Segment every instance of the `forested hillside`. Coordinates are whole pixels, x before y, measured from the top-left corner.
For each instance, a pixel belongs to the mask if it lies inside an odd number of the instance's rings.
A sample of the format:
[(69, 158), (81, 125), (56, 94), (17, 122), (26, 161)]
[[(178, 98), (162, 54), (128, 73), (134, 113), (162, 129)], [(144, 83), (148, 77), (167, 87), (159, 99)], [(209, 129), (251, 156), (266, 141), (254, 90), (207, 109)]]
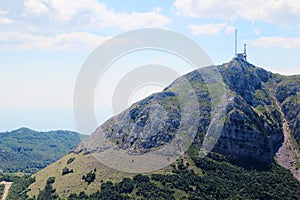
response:
[(4, 172), (18, 172), (31, 173), (43, 168), (54, 162), (72, 150), (85, 136), (78, 133), (73, 132), (69, 131), (61, 131), (39, 132), (31, 130), (27, 128), (21, 128), (14, 131), (0, 133), (0, 169), (4, 170)]

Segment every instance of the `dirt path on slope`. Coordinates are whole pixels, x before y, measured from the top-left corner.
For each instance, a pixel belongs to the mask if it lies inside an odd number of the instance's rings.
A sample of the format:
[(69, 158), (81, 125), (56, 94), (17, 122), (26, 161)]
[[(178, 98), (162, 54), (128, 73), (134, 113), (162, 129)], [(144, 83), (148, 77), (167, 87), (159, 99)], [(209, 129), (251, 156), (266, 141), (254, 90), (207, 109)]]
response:
[[(280, 165), (285, 168), (290, 170), (294, 177), (299, 181), (300, 181), (300, 154), (298, 145), (290, 131), (288, 123), (284, 113), (283, 112), (281, 108), (281, 106), (277, 99), (275, 97), (276, 103), (277, 105), (281, 114), (283, 121), (284, 141), (282, 145), (276, 154), (275, 158), (279, 165)], [(298, 165), (298, 170), (297, 168)]]
[(13, 183), (14, 182), (8, 182), (2, 181), (1, 183), (0, 181), (0, 185), (4, 184), (5, 186), (2, 198), (2, 200), (6, 200), (8, 193), (10, 188)]

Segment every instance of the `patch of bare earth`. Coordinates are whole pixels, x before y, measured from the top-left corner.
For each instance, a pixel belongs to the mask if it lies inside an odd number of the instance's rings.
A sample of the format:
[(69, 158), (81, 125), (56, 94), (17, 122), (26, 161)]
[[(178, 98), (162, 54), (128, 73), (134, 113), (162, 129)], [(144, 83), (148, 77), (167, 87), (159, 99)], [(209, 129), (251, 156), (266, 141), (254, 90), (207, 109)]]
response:
[(276, 154), (275, 158), (279, 165), (280, 165), (285, 168), (290, 170), (290, 171), (297, 180), (300, 181), (300, 156), (299, 147), (290, 131), (288, 123), (282, 110), (279, 102), (276, 99), (276, 103), (282, 116), (283, 122), (284, 141), (278, 152)]

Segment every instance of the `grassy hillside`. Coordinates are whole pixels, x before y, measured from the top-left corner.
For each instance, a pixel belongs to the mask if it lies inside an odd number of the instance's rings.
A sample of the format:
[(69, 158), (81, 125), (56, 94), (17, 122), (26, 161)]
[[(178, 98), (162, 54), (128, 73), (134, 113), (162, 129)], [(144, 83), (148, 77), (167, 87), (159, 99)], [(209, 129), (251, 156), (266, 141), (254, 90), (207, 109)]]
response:
[[(29, 187), (30, 191), (28, 196), (37, 196), (41, 188), (44, 188), (49, 177), (55, 177), (56, 181), (53, 185), (57, 193), (59, 193), (61, 197), (65, 198), (71, 193), (75, 193), (79, 191), (84, 190), (88, 193), (92, 193), (97, 191), (101, 184), (101, 180), (105, 180), (120, 181), (125, 174), (122, 173), (109, 168), (97, 160), (91, 155), (78, 155), (71, 153), (54, 163), (48, 167), (38, 172), (34, 175), (36, 182)], [(82, 176), (96, 169), (96, 179), (93, 183), (89, 184), (82, 180)], [(65, 167), (67, 167), (74, 170), (74, 172), (62, 176), (62, 172)], [(67, 164), (71, 157), (73, 161), (71, 163)], [(129, 174), (126, 175), (130, 176)]]
[[(191, 146), (187, 155), (166, 168), (156, 172), (140, 175), (122, 173), (109, 168), (97, 161), (93, 156), (80, 154), (78, 155), (72, 153), (34, 175), (36, 182), (29, 187), (29, 196), (34, 197), (53, 199), (58, 196), (63, 199), (70, 199), (74, 200), (81, 199), (163, 199), (300, 199), (300, 183), (285, 169), (275, 164), (266, 166), (262, 169), (258, 169), (256, 165), (250, 166), (251, 160), (241, 162), (248, 164), (242, 168), (238, 160), (214, 153), (203, 159), (197, 158), (197, 150)], [(90, 172), (95, 174), (95, 179), (90, 183), (83, 180), (83, 176), (85, 176)], [(76, 169), (73, 173), (62, 175), (63, 170), (66, 166), (70, 169)], [(67, 164), (70, 158), (75, 158), (71, 163)], [(46, 185), (50, 178), (54, 182)], [(85, 164), (81, 161), (85, 160)]]
[(125, 178), (119, 182), (112, 182), (108, 181), (104, 183), (98, 188), (98, 192), (88, 195), (84, 193), (76, 194), (71, 194), (68, 199), (76, 200), (83, 199), (97, 200), (100, 199), (173, 199), (300, 199), (300, 185), (287, 171), (280, 167), (275, 165), (270, 170), (261, 172), (254, 170), (246, 170), (226, 162), (222, 162), (209, 158), (203, 159), (196, 159), (195, 162), (198, 167), (203, 169), (205, 175), (199, 176), (194, 171), (189, 169), (188, 165), (179, 161), (173, 168), (172, 174), (153, 174), (149, 176), (145, 175), (137, 175), (132, 178)]
[(54, 162), (69, 152), (75, 147), (76, 147), (81, 140), (84, 136), (74, 132), (66, 131), (37, 132), (26, 128), (22, 128), (14, 131), (0, 133), (0, 168), (6, 172), (15, 172), (19, 171), (27, 173), (31, 173), (43, 168)]
[[(78, 154), (70, 153), (58, 161), (54, 163), (46, 168), (38, 172), (33, 176), (36, 181), (31, 186), (30, 184), (28, 195), (32, 197), (34, 196), (38, 196), (40, 190), (46, 186), (46, 182), (50, 177), (54, 177), (55, 179), (53, 186), (61, 198), (65, 199), (72, 193), (76, 193), (78, 194), (83, 191), (87, 194), (92, 194), (98, 191), (102, 184), (107, 181), (119, 182), (125, 177), (129, 178), (133, 178), (136, 174), (131, 174), (118, 171), (110, 168), (105, 165), (97, 160), (93, 155), (89, 154)], [(202, 175), (201, 169), (197, 168), (191, 158), (187, 156), (184, 160), (189, 163), (189, 168), (194, 170), (196, 174)], [(89, 184), (84, 179), (83, 181), (83, 176), (85, 176), (90, 172), (95, 173), (95, 180)], [(155, 172), (161, 174), (172, 174), (173, 166), (169, 166), (165, 168)], [(70, 170), (74, 172), (62, 175), (63, 169), (67, 167)]]

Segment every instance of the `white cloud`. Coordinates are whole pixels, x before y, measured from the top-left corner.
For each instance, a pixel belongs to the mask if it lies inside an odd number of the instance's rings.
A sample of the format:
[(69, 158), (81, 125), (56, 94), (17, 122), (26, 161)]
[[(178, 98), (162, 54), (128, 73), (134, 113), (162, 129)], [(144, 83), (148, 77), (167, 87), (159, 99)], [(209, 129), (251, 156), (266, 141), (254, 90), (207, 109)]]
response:
[(105, 4), (101, 3), (96, 0), (74, 0), (71, 2), (68, 0), (44, 0), (40, 1), (34, 0), (28, 0), (24, 3), (25, 11), (25, 15), (34, 15), (47, 14), (51, 20), (53, 19), (59, 22), (64, 23), (71, 21), (76, 21), (76, 25), (83, 26), (86, 28), (94, 29), (112, 26), (118, 27), (124, 29), (130, 29), (140, 27), (161, 27), (167, 24), (170, 20), (165, 16), (159, 13), (161, 8), (155, 8), (151, 11), (147, 12), (139, 12), (125, 13), (115, 12), (114, 10), (107, 8)]
[(224, 30), (225, 33), (228, 34), (234, 31), (235, 28), (232, 26), (228, 26), (227, 23), (220, 23), (214, 24), (210, 23), (212, 24), (193, 25), (189, 25), (188, 28), (191, 30), (192, 34), (197, 35), (217, 35), (221, 33)]
[(157, 7), (153, 8), (153, 11), (156, 12), (161, 12), (162, 8), (161, 10), (161, 7)]
[(234, 32), (235, 31), (235, 27), (233, 26), (227, 26), (225, 30), (225, 34), (229, 34)]
[(282, 75), (300, 75), (300, 71), (298, 67), (296, 66), (290, 67), (292, 66), (286, 65), (283, 67), (284, 66), (273, 65), (269, 66), (271, 65), (268, 65), (264, 66), (264, 68), (265, 69), (272, 72), (273, 73), (278, 73)]
[(9, 16), (14, 18), (9, 18), (3, 15), (9, 14), (9, 11), (0, 10), (0, 25), (5, 24), (13, 24), (6, 29), (0, 30), (0, 49), (21, 49), (48, 50), (91, 50), (99, 45), (102, 41), (109, 37), (103, 37), (90, 33), (93, 30), (97, 30), (108, 27), (115, 27), (123, 29), (130, 29), (144, 27), (161, 27), (169, 23), (170, 19), (160, 13), (161, 7), (156, 7), (147, 12), (133, 12), (129, 13), (123, 12), (117, 12), (106, 7), (106, 5), (95, 0), (71, 0), (25, 0), (23, 3), (23, 11), (17, 16)]
[[(155, 12), (152, 12), (140, 13), (135, 12), (128, 15), (125, 14), (117, 15), (111, 18), (110, 24), (125, 29), (129, 29), (147, 26), (148, 27), (161, 27), (168, 23), (169, 23), (169, 19), (166, 17), (162, 15)], [(102, 20), (104, 21), (106, 19), (100, 19), (98, 24), (93, 24), (96, 26), (101, 26)]]
[(254, 27), (253, 32), (255, 35), (259, 35), (260, 34), (260, 30), (257, 28), (255, 28)]
[(0, 15), (4, 15), (9, 14), (9, 11), (7, 10), (0, 10)]
[(8, 32), (4, 34), (2, 33), (0, 37), (0, 43), (3, 43), (7, 45), (1, 45), (1, 49), (17, 49), (26, 50), (30, 49), (37, 50), (44, 50), (48, 51), (55, 50), (73, 50), (77, 51), (86, 50), (91, 50), (98, 46), (102, 42), (106, 39), (106, 38), (95, 35), (89, 33), (81, 32), (75, 32), (60, 34), (53, 36), (48, 36), (34, 35), (26, 33), (16, 33)]
[(24, 3), (24, 9), (26, 14), (33, 14), (39, 16), (42, 14), (45, 14), (49, 12), (49, 10), (46, 5), (42, 2), (38, 0), (26, 0)]
[(300, 22), (300, 0), (267, 0), (263, 1), (259, 0), (245, 0), (241, 1), (231, 0), (226, 1), (220, 0), (176, 0), (174, 5), (178, 13), (185, 16), (189, 17), (206, 18), (219, 18), (231, 20), (234, 20), (240, 17), (249, 20), (254, 21), (258, 20), (270, 23), (279, 24), (289, 24), (295, 22)]
[(0, 16), (0, 24), (11, 24), (15, 21), (14, 20), (7, 18), (1, 18)]
[(265, 48), (275, 47), (279, 47), (287, 49), (292, 48), (299, 48), (300, 46), (300, 38), (293, 38), (281, 37), (277, 37), (273, 36), (275, 37), (261, 37), (257, 39), (252, 41), (252, 43), (253, 45)]

